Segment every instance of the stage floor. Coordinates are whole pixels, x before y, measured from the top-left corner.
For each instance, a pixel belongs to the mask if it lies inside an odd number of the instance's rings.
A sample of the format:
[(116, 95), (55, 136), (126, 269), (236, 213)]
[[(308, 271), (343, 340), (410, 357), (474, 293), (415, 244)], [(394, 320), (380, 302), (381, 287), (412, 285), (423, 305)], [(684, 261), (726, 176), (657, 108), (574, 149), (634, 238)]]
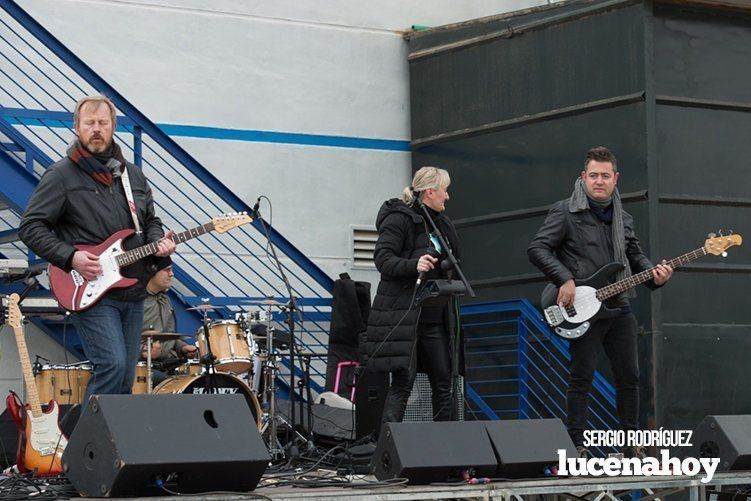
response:
[[(689, 501), (704, 501), (710, 498), (707, 494), (721, 490), (727, 493), (738, 493), (738, 486), (751, 485), (751, 471), (717, 473), (709, 485), (702, 484), (698, 476), (654, 477), (585, 477), (567, 478), (555, 477), (518, 481), (509, 481), (480, 485), (441, 485), (411, 486), (405, 485), (373, 488), (359, 487), (361, 480), (353, 482), (353, 487), (302, 488), (298, 487), (261, 487), (247, 494), (223, 494), (192, 496), (182, 495), (181, 499), (235, 500), (244, 499), (271, 499), (277, 501), (314, 501), (356, 499), (360, 501), (388, 501), (454, 499), (493, 500), (519, 500), (528, 498), (567, 499), (598, 501), (605, 499), (615, 499), (633, 492), (640, 491), (640, 501), (647, 501), (670, 494), (685, 492)], [(123, 500), (159, 500), (174, 499), (174, 496), (141, 498), (119, 498)], [(374, 477), (366, 477), (366, 480), (375, 481)]]

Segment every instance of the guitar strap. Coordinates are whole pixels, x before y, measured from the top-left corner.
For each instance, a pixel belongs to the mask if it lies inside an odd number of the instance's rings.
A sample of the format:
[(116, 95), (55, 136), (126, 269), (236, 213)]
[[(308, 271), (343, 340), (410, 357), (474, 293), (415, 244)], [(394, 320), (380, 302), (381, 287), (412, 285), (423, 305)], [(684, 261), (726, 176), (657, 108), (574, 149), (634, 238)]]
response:
[(134, 224), (136, 235), (141, 233), (140, 225), (137, 216), (136, 207), (133, 196), (128, 172), (127, 165), (125, 165), (123, 169), (121, 178), (123, 187), (130, 211)]

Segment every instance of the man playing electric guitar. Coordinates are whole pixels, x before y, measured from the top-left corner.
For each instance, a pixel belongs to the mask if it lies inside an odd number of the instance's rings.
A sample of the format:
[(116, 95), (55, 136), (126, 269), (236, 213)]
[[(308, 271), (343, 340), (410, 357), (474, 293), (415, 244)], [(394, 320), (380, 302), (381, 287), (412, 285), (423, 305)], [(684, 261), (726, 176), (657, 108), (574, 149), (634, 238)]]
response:
[[(124, 159), (120, 147), (113, 140), (116, 123), (116, 108), (105, 96), (88, 96), (78, 101), (74, 113), (74, 127), (77, 139), (69, 148), (65, 157), (47, 169), (31, 197), (19, 227), (19, 238), (35, 253), (67, 273), (73, 270), (83, 279), (93, 280), (103, 273), (98, 256), (90, 252), (76, 249), (74, 245), (98, 245), (120, 230), (135, 229), (136, 234), (124, 243), (127, 249), (158, 241), (156, 256), (165, 257), (175, 252), (175, 243), (164, 235), (160, 219), (155, 214), (151, 190), (141, 170)], [(146, 296), (145, 285), (149, 275), (148, 262), (138, 261), (122, 270), (124, 275), (139, 279), (132, 287), (109, 290), (96, 304), (85, 310), (72, 313), (71, 319), (83, 343), (84, 352), (94, 366), (93, 375), (87, 387), (85, 400), (92, 394), (130, 393), (140, 349), (140, 334), (143, 322), (143, 300)]]
[[(652, 280), (645, 283), (651, 290), (661, 286), (672, 277), (672, 269), (664, 263), (654, 266), (644, 254), (634, 233), (632, 216), (623, 210), (616, 184), (619, 176), (615, 157), (606, 147), (596, 147), (587, 152), (583, 171), (577, 180), (571, 197), (555, 203), (528, 248), (528, 257), (558, 288), (557, 303), (566, 309), (575, 303), (575, 279), (586, 279), (607, 264), (614, 262), (622, 264), (624, 268), (615, 278), (620, 279), (654, 267)], [(603, 347), (612, 367), (615, 380), (617, 407), (620, 427), (625, 430), (638, 429), (639, 375), (637, 344), (637, 321), (630, 308), (629, 297), (633, 290), (606, 300), (606, 306), (621, 309), (621, 315), (594, 321), (585, 335), (570, 342), (570, 374), (567, 393), (567, 429), (581, 456), (589, 454), (583, 445), (583, 434), (587, 421), (589, 394), (597, 364), (599, 347)], [(644, 450), (640, 448), (623, 451), (629, 456), (644, 456)]]

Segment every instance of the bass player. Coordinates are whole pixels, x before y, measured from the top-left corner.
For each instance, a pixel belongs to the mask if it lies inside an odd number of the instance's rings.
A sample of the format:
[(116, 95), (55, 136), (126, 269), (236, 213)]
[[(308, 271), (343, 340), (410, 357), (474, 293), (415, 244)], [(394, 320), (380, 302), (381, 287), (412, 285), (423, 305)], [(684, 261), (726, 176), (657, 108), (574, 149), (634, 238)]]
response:
[[(571, 197), (554, 204), (528, 248), (528, 258), (559, 288), (556, 302), (564, 308), (573, 305), (575, 297), (575, 279), (587, 278), (605, 265), (615, 261), (625, 266), (615, 279), (622, 279), (632, 274), (653, 268), (652, 264), (642, 251), (634, 232), (632, 216), (622, 209), (620, 196), (616, 186), (619, 176), (616, 159), (612, 152), (604, 147), (596, 147), (587, 152), (583, 170), (577, 179)], [(625, 430), (638, 429), (639, 375), (637, 344), (637, 322), (628, 302), (634, 291), (628, 291), (606, 301), (607, 306), (621, 309), (621, 314), (611, 318), (596, 320), (583, 337), (571, 341), (569, 349), (571, 357), (567, 396), (567, 423), (568, 431), (581, 457), (586, 457), (590, 453), (584, 446), (583, 437), (587, 419), (589, 395), (598, 360), (600, 346), (602, 346), (611, 364), (615, 380), (617, 409), (620, 427)], [(652, 270), (653, 279), (644, 284), (651, 289), (659, 288), (671, 278), (673, 270), (663, 261)], [(630, 448), (622, 452), (628, 457), (645, 457), (644, 448)]]

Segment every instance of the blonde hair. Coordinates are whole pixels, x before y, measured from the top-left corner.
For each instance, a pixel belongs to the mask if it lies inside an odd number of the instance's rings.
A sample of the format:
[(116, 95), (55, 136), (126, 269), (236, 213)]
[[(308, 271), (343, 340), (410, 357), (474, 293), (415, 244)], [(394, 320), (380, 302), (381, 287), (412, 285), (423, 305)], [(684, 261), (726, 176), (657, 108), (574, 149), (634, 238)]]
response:
[(96, 109), (101, 103), (105, 103), (109, 106), (113, 127), (113, 129), (117, 127), (117, 117), (115, 105), (111, 101), (109, 98), (103, 95), (93, 95), (89, 96), (86, 96), (80, 99), (77, 103), (74, 110), (74, 125), (78, 125), (80, 120), (80, 112), (83, 106), (90, 104), (94, 104)]
[(402, 195), (402, 199), (406, 204), (411, 205), (414, 201), (416, 191), (418, 196), (420, 192), (430, 189), (439, 189), (441, 186), (448, 187), (451, 181), (447, 170), (431, 166), (423, 166), (414, 175), (411, 186), (404, 189)]

